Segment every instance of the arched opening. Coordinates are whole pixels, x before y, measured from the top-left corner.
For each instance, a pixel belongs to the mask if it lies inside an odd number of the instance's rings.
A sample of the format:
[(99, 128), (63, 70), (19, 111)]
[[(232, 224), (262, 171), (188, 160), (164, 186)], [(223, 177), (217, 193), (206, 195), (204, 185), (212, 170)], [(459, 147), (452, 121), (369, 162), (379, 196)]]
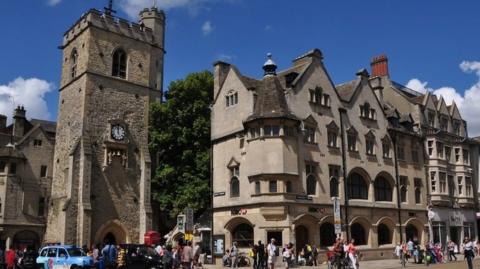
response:
[(408, 224), (405, 228), (406, 239), (407, 241), (411, 240), (415, 242), (418, 242), (419, 240), (419, 233), (417, 228), (412, 224)]
[(350, 228), (351, 230), (351, 237), (355, 240), (355, 244), (358, 245), (366, 245), (367, 243), (367, 234), (365, 228), (359, 223), (353, 223)]
[(309, 175), (307, 178), (307, 195), (315, 195), (316, 193), (316, 185), (317, 181), (314, 175)]
[(97, 231), (95, 237), (95, 242), (97, 243), (112, 242), (110, 243), (120, 244), (129, 243), (129, 239), (127, 231), (124, 227), (119, 220), (111, 220), (102, 225)]
[(332, 177), (330, 181), (330, 197), (339, 197), (339, 183), (337, 178), (336, 177)]
[(407, 200), (407, 188), (404, 186), (403, 185), (400, 189), (400, 199), (402, 203), (405, 203)]
[(377, 229), (378, 241), (378, 245), (384, 245), (391, 244), (392, 242), (392, 234), (388, 226), (387, 225), (382, 223), (383, 224), (378, 225)]
[(122, 49), (118, 49), (113, 53), (112, 66), (112, 76), (118, 77), (121, 78), (126, 78), (127, 57), (126, 52)]
[(295, 232), (296, 246), (297, 251), (301, 250), (308, 242), (309, 244), (309, 235), (308, 230), (305, 226), (301, 225), (295, 228)]
[(348, 198), (351, 199), (362, 199), (367, 200), (368, 198), (368, 187), (367, 182), (364, 177), (360, 174), (356, 172), (352, 172), (349, 177), (348, 188)]
[(240, 191), (239, 181), (237, 177), (235, 176), (231, 178), (230, 185), (230, 197), (239, 197)]
[(241, 223), (234, 228), (231, 233), (232, 237), (232, 242), (237, 242), (237, 246), (240, 247), (249, 247), (250, 243), (251, 244), (253, 245), (254, 239), (254, 234), (253, 227), (246, 223)]
[(378, 201), (392, 201), (392, 187), (390, 183), (386, 178), (382, 177), (377, 177), (374, 184), (375, 192), (375, 200)]
[(320, 247), (325, 247), (323, 248), (329, 247), (333, 245), (336, 239), (335, 229), (333, 224), (328, 222), (324, 223), (320, 226)]
[(38, 234), (32, 231), (24, 230), (26, 231), (21, 231), (15, 234), (13, 238), (13, 244), (16, 250), (17, 249), (24, 249), (28, 247), (34, 247), (32, 248), (37, 249), (40, 247), (40, 243)]

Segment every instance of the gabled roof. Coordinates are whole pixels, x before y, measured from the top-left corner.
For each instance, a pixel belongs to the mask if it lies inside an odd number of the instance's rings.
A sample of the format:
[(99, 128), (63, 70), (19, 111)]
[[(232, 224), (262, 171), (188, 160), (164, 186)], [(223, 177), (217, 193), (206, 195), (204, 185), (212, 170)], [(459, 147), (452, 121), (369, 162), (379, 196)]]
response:
[(337, 90), (339, 96), (341, 100), (346, 102), (350, 102), (355, 92), (361, 83), (361, 79), (357, 77), (357, 79), (346, 82), (335, 86)]
[(268, 75), (263, 78), (257, 85), (256, 91), (257, 97), (254, 109), (253, 114), (248, 117), (247, 121), (264, 118), (289, 118), (294, 120), (298, 120), (298, 118), (290, 112), (287, 103), (285, 96), (284, 90), (277, 76), (272, 75)]

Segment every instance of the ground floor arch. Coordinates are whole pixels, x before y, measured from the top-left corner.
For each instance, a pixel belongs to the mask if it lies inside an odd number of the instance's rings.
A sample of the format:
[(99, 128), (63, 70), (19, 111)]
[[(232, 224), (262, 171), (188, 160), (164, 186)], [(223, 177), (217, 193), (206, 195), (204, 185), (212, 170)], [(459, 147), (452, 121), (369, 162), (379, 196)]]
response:
[(404, 226), (405, 232), (405, 240), (407, 241), (411, 240), (416, 243), (422, 243), (424, 230), (424, 226), (420, 220), (413, 218), (407, 221)]
[(106, 243), (117, 244), (130, 243), (128, 231), (124, 226), (119, 220), (112, 220), (103, 224), (97, 231), (95, 235), (95, 243)]
[(320, 225), (320, 247), (322, 248), (326, 248), (331, 246), (335, 243), (336, 237), (334, 225), (330, 222), (325, 222)]
[(15, 249), (23, 249), (27, 247), (31, 247), (35, 249), (38, 249), (40, 245), (40, 238), (38, 234), (36, 232), (28, 230), (18, 231), (13, 237), (13, 241), (12, 243)]

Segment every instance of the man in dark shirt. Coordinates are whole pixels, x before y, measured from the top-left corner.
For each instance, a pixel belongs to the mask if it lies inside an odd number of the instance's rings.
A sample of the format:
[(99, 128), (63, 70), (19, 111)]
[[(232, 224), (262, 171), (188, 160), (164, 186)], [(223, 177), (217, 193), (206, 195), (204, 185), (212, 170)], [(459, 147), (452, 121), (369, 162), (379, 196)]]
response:
[(265, 248), (264, 243), (263, 245), (260, 239), (258, 242), (258, 249), (257, 253), (258, 259), (258, 269), (264, 269), (265, 267)]

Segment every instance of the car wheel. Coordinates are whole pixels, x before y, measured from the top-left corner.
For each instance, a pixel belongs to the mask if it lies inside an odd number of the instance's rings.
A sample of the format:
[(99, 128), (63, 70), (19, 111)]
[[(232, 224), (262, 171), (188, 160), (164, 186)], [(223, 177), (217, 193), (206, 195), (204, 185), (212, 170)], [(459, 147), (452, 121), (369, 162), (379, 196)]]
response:
[(79, 266), (75, 265), (73, 265), (69, 268), (72, 269), (79, 269)]

